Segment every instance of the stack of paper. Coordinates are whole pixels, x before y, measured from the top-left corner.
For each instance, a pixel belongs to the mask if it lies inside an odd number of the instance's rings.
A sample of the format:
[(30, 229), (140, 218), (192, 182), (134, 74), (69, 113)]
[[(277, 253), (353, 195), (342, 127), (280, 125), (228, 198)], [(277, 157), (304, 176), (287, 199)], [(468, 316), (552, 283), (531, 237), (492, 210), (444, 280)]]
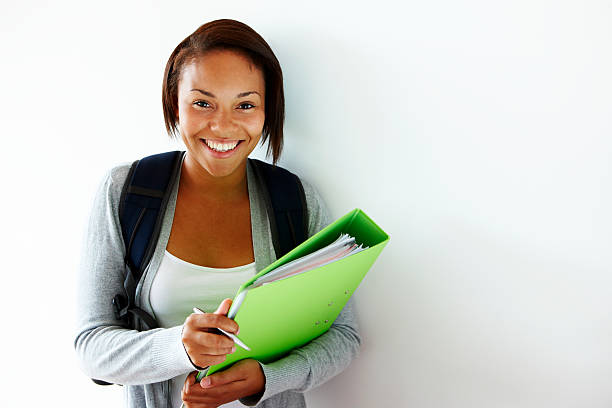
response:
[(298, 274), (330, 263), (359, 252), (368, 248), (355, 244), (355, 238), (345, 233), (340, 235), (336, 241), (329, 245), (308, 255), (304, 256), (277, 268), (259, 278), (252, 284), (251, 288), (253, 288), (283, 279), (293, 276)]

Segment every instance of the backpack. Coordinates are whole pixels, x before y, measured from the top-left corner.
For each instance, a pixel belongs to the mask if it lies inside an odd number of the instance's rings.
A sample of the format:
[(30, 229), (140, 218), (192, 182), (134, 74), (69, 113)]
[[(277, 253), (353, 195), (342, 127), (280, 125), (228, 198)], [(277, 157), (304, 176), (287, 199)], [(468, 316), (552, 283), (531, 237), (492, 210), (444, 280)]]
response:
[[(124, 285), (124, 293), (117, 294), (111, 299), (116, 318), (124, 322), (129, 329), (146, 330), (159, 327), (154, 318), (148, 313), (134, 305), (136, 287), (154, 252), (159, 236), (166, 207), (180, 168), (185, 151), (173, 151), (152, 155), (133, 162), (122, 190), (119, 207), (119, 215), (122, 234), (126, 248)], [(277, 259), (307, 239), (308, 230), (308, 216), (305, 195), (302, 184), (296, 175), (280, 167), (255, 159), (248, 158), (248, 164), (253, 166), (255, 176), (262, 190), (270, 225), (274, 248)], [(96, 384), (103, 385), (112, 384), (101, 380), (92, 379)]]

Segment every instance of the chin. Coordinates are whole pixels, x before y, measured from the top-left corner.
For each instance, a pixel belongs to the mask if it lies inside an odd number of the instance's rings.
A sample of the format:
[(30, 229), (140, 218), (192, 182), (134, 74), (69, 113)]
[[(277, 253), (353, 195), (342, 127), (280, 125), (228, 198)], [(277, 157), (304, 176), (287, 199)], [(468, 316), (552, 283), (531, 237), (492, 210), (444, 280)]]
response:
[(208, 160), (203, 167), (214, 177), (225, 177), (231, 175), (241, 167), (242, 162), (237, 163), (233, 161), (231, 162), (224, 163), (221, 161), (210, 162)]

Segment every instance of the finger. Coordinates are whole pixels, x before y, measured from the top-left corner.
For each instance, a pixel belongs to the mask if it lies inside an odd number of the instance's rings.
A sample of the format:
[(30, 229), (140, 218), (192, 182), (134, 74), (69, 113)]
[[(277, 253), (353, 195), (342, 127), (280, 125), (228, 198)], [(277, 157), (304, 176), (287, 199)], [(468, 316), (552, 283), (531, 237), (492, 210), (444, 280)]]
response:
[(233, 401), (245, 395), (245, 389), (246, 381), (244, 380), (237, 381), (225, 384), (219, 385), (215, 387), (203, 389), (202, 390), (205, 394), (205, 398), (209, 401), (213, 400), (217, 403), (221, 403), (221, 404)]
[(202, 314), (197, 314), (193, 313), (188, 316), (185, 323), (191, 330), (209, 331), (205, 329), (211, 329), (220, 328), (226, 331), (234, 333), (238, 332), (238, 324), (233, 320), (221, 314), (214, 314), (210, 313)]
[(192, 403), (209, 404), (215, 407), (238, 399), (246, 395), (245, 391), (248, 393), (249, 391), (245, 389), (245, 381), (238, 381), (229, 384), (225, 384), (218, 387), (206, 389), (200, 388), (199, 391), (193, 391), (192, 393), (185, 396), (184, 401), (188, 401)]
[(237, 323), (233, 320), (222, 314), (216, 314), (212, 313), (200, 314), (192, 313), (187, 317), (186, 322), (188, 326), (198, 330), (220, 328), (227, 331), (233, 332), (237, 331), (238, 327)]
[(216, 403), (209, 398), (195, 398), (189, 397), (185, 400), (183, 400), (183, 406), (186, 408), (215, 408), (219, 407), (222, 403)]
[(194, 362), (197, 366), (204, 367), (210, 366), (222, 363), (227, 359), (226, 355), (218, 355), (202, 354), (195, 357)]
[(211, 389), (204, 389), (197, 383), (193, 384), (185, 383), (185, 388), (181, 394), (181, 397), (184, 402), (188, 402), (200, 408), (202, 404), (208, 405), (216, 407), (221, 404), (239, 398), (233, 395), (229, 396), (222, 393), (217, 393), (211, 394)]
[(227, 355), (232, 353), (236, 351), (235, 347), (228, 349), (220, 351), (217, 349), (213, 349), (197, 346), (192, 347), (185, 347), (187, 352), (193, 363), (197, 366), (204, 367), (221, 363), (227, 359)]
[(214, 313), (214, 314), (227, 315), (227, 313), (228, 313), (232, 303), (232, 299), (227, 298), (222, 301), (217, 309)]
[(181, 393), (181, 397), (183, 401), (193, 392), (193, 385), (197, 384), (196, 378), (197, 372), (193, 371), (186, 377)]
[(196, 382), (197, 371), (192, 371), (194, 372), (189, 373), (185, 380), (183, 389), (184, 388), (186, 384), (195, 384)]
[(221, 406), (224, 402), (213, 399), (209, 397), (203, 396), (205, 397), (189, 397), (185, 400), (183, 400), (183, 404), (185, 408), (216, 408)]
[(205, 377), (200, 381), (200, 385), (204, 388), (209, 388), (216, 387), (238, 381), (244, 380), (245, 376), (242, 370), (235, 370), (227, 369), (229, 370), (220, 371), (213, 374), (209, 376)]
[(196, 380), (196, 373), (198, 373), (194, 371), (188, 375), (183, 385), (183, 389), (181, 395), (182, 399), (185, 400), (191, 395), (198, 391), (197, 388), (201, 388)]
[(194, 365), (198, 367), (206, 367), (215, 365), (220, 364), (226, 361), (227, 357), (226, 355), (222, 355), (200, 354), (195, 355), (191, 355), (191, 359)]
[(224, 354), (230, 354), (235, 347), (233, 340), (223, 334), (219, 334), (203, 332), (195, 332), (190, 340), (193, 342), (192, 347), (196, 348), (196, 353), (211, 354), (217, 355)]

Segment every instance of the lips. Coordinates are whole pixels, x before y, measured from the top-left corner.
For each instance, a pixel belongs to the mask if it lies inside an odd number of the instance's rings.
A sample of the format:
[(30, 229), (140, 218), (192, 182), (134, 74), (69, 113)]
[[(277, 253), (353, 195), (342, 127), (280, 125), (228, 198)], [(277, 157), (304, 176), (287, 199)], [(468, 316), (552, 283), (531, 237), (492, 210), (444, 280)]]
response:
[(222, 140), (204, 139), (205, 143), (212, 149), (219, 152), (223, 152), (227, 151), (232, 150), (240, 143), (240, 140)]
[[(206, 139), (200, 139), (201, 142), (206, 149), (213, 157), (220, 158), (224, 158), (229, 157), (235, 152), (236, 152), (244, 140), (227, 140), (219, 141), (208, 139), (208, 144)], [(227, 148), (232, 146), (236, 141), (237, 143), (232, 149), (223, 151), (222, 149)], [(216, 150), (215, 148), (221, 149), (222, 150)], [(216, 148), (211, 147), (211, 145), (215, 147)]]

